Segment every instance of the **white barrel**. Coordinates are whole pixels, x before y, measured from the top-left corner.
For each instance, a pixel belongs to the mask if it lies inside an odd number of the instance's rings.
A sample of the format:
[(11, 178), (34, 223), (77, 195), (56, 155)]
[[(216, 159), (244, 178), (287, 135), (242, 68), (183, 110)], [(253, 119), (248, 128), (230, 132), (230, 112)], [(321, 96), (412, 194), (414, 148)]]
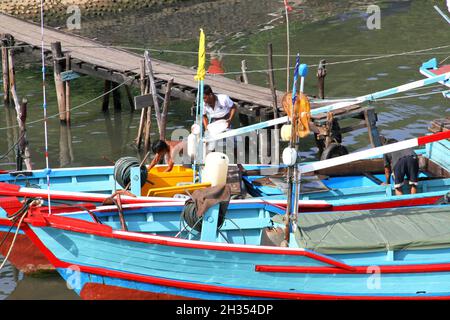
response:
[(205, 166), (202, 172), (202, 183), (207, 183), (207, 182), (211, 183), (211, 186), (225, 185), (227, 180), (227, 175), (229, 162), (229, 158), (226, 154), (218, 152), (210, 152), (206, 157), (205, 162)]

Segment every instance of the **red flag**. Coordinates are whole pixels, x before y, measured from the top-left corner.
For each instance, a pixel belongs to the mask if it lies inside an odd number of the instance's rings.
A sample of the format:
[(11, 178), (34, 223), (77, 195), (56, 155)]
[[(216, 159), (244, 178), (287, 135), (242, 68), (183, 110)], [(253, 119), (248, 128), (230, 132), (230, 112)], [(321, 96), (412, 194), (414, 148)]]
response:
[(284, 3), (285, 7), (288, 11), (292, 11), (292, 7), (290, 5), (289, 7), (288, 0), (284, 0)]

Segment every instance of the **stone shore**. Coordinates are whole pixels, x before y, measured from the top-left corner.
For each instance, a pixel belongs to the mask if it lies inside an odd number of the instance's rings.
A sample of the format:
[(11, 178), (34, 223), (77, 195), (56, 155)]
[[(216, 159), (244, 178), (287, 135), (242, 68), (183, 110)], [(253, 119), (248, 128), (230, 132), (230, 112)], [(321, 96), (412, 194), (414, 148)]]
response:
[[(78, 6), (83, 16), (101, 16), (109, 14), (115, 14), (132, 10), (137, 10), (150, 7), (171, 5), (182, 2), (193, 2), (189, 0), (44, 0), (44, 10), (46, 17), (56, 19), (67, 17), (69, 8), (74, 5)], [(4, 13), (25, 18), (32, 19), (40, 16), (40, 1), (36, 0), (0, 0), (0, 11)]]

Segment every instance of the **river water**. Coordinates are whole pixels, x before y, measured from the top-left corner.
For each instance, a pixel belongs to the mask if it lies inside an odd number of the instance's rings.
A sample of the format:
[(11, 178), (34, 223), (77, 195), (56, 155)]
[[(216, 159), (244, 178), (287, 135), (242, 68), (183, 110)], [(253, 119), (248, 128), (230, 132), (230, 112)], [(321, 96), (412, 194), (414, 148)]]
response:
[[(421, 63), (435, 57), (442, 62), (450, 56), (450, 26), (433, 10), (433, 5), (439, 2), (444, 10), (446, 1), (417, 0), (413, 1), (297, 1), (289, 1), (293, 8), (289, 16), (291, 55), (301, 52), (303, 64), (315, 65), (322, 59), (327, 59), (326, 96), (330, 98), (359, 96), (423, 78), (418, 71)], [(274, 67), (281, 69), (286, 67), (286, 27), (282, 0), (221, 0), (190, 3), (136, 12), (126, 12), (119, 16), (106, 16), (81, 20), (81, 29), (72, 32), (112, 45), (131, 48), (141, 53), (140, 47), (150, 49), (153, 57), (192, 67), (196, 65), (199, 27), (206, 32), (208, 50), (220, 53), (225, 72), (232, 78), (236, 77), (243, 59), (247, 62), (250, 83), (267, 86), (266, 73), (258, 71), (267, 69), (267, 44), (272, 42), (274, 50)], [(139, 112), (131, 112), (122, 93), (123, 106), (121, 111), (115, 111), (111, 104), (109, 113), (101, 113), (101, 99), (88, 104), (84, 104), (102, 93), (103, 83), (91, 77), (83, 77), (72, 82), (72, 126), (61, 126), (57, 117), (50, 118), (48, 123), (50, 167), (64, 167), (106, 165), (123, 156), (137, 156), (138, 152), (133, 144), (139, 122)], [(426, 134), (430, 121), (450, 114), (449, 105), (440, 92), (446, 88), (434, 85), (407, 93), (408, 99), (381, 100), (371, 104), (377, 108), (379, 130), (387, 137), (402, 140)], [(38, 58), (18, 55), (16, 66), (17, 88), (20, 97), (26, 97), (29, 102), (27, 132), (34, 168), (45, 167), (41, 74)], [(0, 273), (0, 299), (79, 299), (55, 273), (36, 276), (25, 276), (8, 264)], [(0, 154), (5, 153), (18, 138), (14, 110), (0, 107)], [(192, 122), (189, 102), (173, 101), (170, 106), (168, 129), (188, 128)], [(351, 151), (368, 148), (367, 129), (360, 129), (344, 135), (343, 144)], [(57, 114), (56, 100), (52, 76), (49, 71), (46, 84), (49, 116)], [(373, 15), (366, 12), (369, 4), (377, 4), (381, 9), (381, 28), (370, 30), (366, 21)], [(311, 66), (304, 90), (311, 95), (317, 95), (316, 66)], [(316, 152), (313, 139), (307, 138), (302, 149), (305, 158), (313, 159)], [(286, 70), (275, 71), (276, 86), (280, 90), (286, 90)], [(1, 160), (0, 169), (14, 169), (14, 154), (8, 154)], [(65, 28), (63, 21), (50, 21), (49, 25)], [(411, 53), (379, 58), (380, 55)], [(417, 52), (431, 47), (437, 49)]]

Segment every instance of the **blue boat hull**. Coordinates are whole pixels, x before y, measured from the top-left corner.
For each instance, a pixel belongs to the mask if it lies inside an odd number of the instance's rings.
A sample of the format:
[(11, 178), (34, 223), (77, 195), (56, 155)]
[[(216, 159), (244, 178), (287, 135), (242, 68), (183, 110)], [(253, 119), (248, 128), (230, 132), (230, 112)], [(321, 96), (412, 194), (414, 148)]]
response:
[[(238, 207), (229, 209), (236, 228), (232, 224), (224, 225), (225, 236), (217, 235), (216, 241), (212, 242), (176, 238), (159, 234), (172, 234), (179, 230), (174, 217), (180, 211), (175, 205), (169, 215), (175, 215), (165, 221), (158, 222), (162, 208), (142, 208), (126, 211), (126, 219), (143, 230), (149, 230), (154, 226), (152, 234), (139, 232), (117, 231), (118, 221), (109, 209), (96, 213), (103, 224), (94, 223), (86, 213), (69, 214), (65, 216), (30, 219), (28, 235), (49, 258), (63, 277), (82, 297), (89, 298), (105, 296), (120, 299), (113, 293), (128, 290), (135, 292), (136, 296), (155, 295), (205, 299), (246, 299), (250, 298), (291, 299), (439, 299), (450, 298), (450, 248), (415, 250), (406, 249), (399, 252), (375, 252), (348, 254), (325, 255), (309, 250), (295, 247), (295, 242), (288, 248), (261, 246), (261, 230), (272, 225), (270, 216), (280, 212), (275, 207), (259, 205), (253, 208), (249, 206), (244, 211)], [(232, 240), (227, 244), (225, 239)]]

